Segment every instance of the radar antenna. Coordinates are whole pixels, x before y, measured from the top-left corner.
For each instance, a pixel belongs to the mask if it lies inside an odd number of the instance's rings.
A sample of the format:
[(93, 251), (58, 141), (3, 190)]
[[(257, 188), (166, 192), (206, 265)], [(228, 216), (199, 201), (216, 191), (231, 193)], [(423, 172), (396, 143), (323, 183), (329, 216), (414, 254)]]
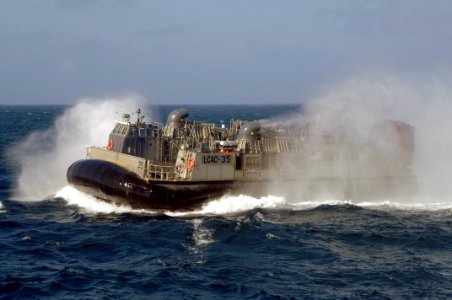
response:
[(136, 113), (137, 113), (137, 117), (136, 126), (139, 127), (140, 127), (140, 119), (141, 109), (138, 109)]

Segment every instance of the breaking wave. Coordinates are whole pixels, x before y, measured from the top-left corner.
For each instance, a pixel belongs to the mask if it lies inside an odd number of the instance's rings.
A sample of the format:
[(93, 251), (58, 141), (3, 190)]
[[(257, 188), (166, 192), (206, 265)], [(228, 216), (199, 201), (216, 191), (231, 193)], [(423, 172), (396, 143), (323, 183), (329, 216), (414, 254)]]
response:
[(83, 209), (88, 213), (112, 214), (133, 213), (154, 215), (158, 213), (148, 210), (137, 209), (133, 209), (128, 206), (122, 206), (111, 204), (81, 192), (74, 188), (70, 186), (65, 186), (56, 193), (55, 196), (57, 198), (61, 198), (67, 201), (68, 205), (76, 205)]
[[(452, 210), (452, 198), (433, 198), (430, 196), (417, 196), (409, 199), (390, 199), (374, 202), (327, 199), (323, 200), (294, 202), (288, 201), (282, 197), (272, 195), (268, 195), (260, 198), (244, 195), (236, 196), (224, 196), (216, 200), (211, 201), (205, 204), (202, 209), (188, 212), (175, 212), (165, 211), (163, 214), (172, 217), (192, 217), (217, 216), (244, 213), (255, 209), (276, 210), (290, 210), (297, 211), (314, 209), (321, 206), (337, 206), (352, 205), (368, 209), (383, 210), (426, 211)], [(130, 213), (153, 216), (162, 214), (163, 213), (158, 211), (142, 209), (133, 209), (128, 206), (111, 204), (85, 194), (70, 186), (65, 186), (56, 193), (55, 197), (64, 199), (70, 205), (75, 205), (81, 207), (87, 214), (119, 214)]]
[(274, 196), (270, 195), (259, 198), (245, 195), (240, 195), (236, 196), (224, 196), (216, 200), (208, 202), (201, 210), (190, 212), (167, 212), (166, 214), (173, 216), (181, 216), (204, 215), (221, 215), (234, 214), (248, 211), (259, 208), (264, 209), (276, 209), (285, 207), (285, 199), (282, 197)]

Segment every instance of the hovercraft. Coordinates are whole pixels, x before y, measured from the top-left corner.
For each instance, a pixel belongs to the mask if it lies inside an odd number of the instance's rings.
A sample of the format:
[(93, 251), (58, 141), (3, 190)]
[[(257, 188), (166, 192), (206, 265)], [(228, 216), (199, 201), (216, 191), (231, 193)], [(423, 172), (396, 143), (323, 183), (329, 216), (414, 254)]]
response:
[[(182, 211), (199, 209), (206, 203), (227, 194), (232, 195), (245, 194), (257, 197), (272, 194), (300, 200), (324, 197), (347, 200), (385, 198), (410, 194), (416, 189), (416, 181), (411, 171), (411, 165), (414, 149), (414, 128), (406, 123), (384, 120), (376, 125), (365, 142), (358, 144), (340, 133), (336, 135), (320, 130), (316, 123), (309, 120), (291, 128), (282, 128), (263, 121), (251, 121), (231, 120), (230, 127), (188, 120), (189, 112), (182, 108), (171, 111), (165, 124), (144, 122), (139, 109), (136, 122), (130, 122), (130, 114), (123, 114), (123, 121), (117, 121), (109, 136), (105, 147), (88, 147), (87, 158), (73, 163), (67, 171), (68, 182), (78, 190), (110, 203), (128, 206), (135, 209)], [(386, 143), (391, 146), (389, 152)]]

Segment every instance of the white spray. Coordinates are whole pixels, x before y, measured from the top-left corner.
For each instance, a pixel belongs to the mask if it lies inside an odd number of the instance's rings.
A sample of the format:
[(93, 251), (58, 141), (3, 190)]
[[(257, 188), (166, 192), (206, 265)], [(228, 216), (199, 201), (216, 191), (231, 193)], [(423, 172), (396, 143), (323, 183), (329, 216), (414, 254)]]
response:
[[(67, 185), (66, 172), (69, 165), (73, 162), (86, 157), (86, 148), (93, 145), (102, 146), (106, 145), (109, 133), (115, 120), (119, 120), (123, 112), (133, 113), (137, 108), (146, 109), (146, 106), (140, 96), (132, 96), (124, 98), (83, 99), (76, 105), (68, 109), (58, 118), (50, 129), (36, 131), (31, 134), (23, 141), (13, 147), (9, 152), (12, 157), (20, 166), (20, 172), (15, 189), (14, 198), (22, 200), (38, 200), (54, 195), (56, 191)], [(145, 110), (144, 115), (150, 116)]]
[[(439, 197), (443, 199), (452, 199), (452, 89), (448, 84), (449, 78), (434, 79), (430, 78), (411, 78), (403, 80), (398, 77), (385, 74), (379, 74), (372, 76), (363, 76), (346, 80), (331, 88), (320, 96), (304, 103), (304, 109), (301, 119), (318, 115), (322, 120), (326, 130), (332, 129), (345, 131), (357, 140), (366, 138), (371, 127), (379, 120), (391, 119), (405, 122), (415, 127), (415, 152), (413, 162), (413, 172), (417, 176), (420, 190), (418, 196), (425, 200)], [(386, 139), (382, 135), (381, 140)], [(287, 123), (287, 118), (283, 121)]]
[[(365, 137), (374, 120), (391, 119), (403, 121), (415, 126), (416, 146), (413, 169), (420, 185), (420, 194), (412, 199), (390, 199), (372, 203), (363, 202), (353, 204), (373, 208), (382, 207), (429, 210), (452, 208), (452, 139), (452, 89), (446, 85), (444, 80), (404, 81), (396, 77), (379, 74), (375, 76), (362, 76), (357, 79), (349, 79), (333, 87), (318, 97), (304, 103), (304, 113), (282, 118), (284, 124), (297, 123), (308, 115), (322, 114), (322, 119), (331, 121), (326, 126), (346, 128), (358, 138)], [(105, 145), (108, 134), (111, 130), (113, 121), (120, 118), (120, 113), (146, 107), (139, 98), (131, 97), (123, 99), (104, 99), (98, 100), (86, 99), (74, 107), (70, 108), (59, 118), (51, 129), (33, 133), (11, 151), (22, 166), (16, 189), (16, 197), (23, 199), (39, 199), (55, 194), (90, 211), (109, 213), (121, 213), (127, 211), (139, 213), (151, 213), (123, 207), (106, 206), (97, 200), (89, 198), (68, 187), (62, 188), (67, 184), (65, 175), (68, 166), (74, 161), (85, 157), (85, 148), (92, 145)], [(259, 199), (241, 195), (236, 197), (226, 196), (208, 204), (200, 211), (188, 213), (167, 213), (174, 216), (235, 213), (256, 208), (310, 209), (319, 205), (349, 204), (349, 201), (331, 199), (298, 202), (273, 196), (268, 196)]]

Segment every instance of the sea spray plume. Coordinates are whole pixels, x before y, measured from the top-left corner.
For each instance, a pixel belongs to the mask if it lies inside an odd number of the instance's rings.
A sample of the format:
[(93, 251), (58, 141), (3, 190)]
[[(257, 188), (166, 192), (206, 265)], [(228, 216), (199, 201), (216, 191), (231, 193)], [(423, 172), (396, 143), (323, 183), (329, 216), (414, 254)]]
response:
[[(400, 154), (400, 136), (393, 126), (388, 126), (388, 120), (402, 121), (414, 126), (414, 154), (412, 167), (417, 179), (419, 187), (419, 195), (437, 196), (450, 199), (452, 192), (452, 185), (449, 180), (452, 176), (452, 120), (450, 116), (452, 112), (452, 90), (447, 84), (450, 76), (421, 78), (411, 77), (403, 80), (396, 75), (378, 74), (348, 79), (336, 85), (321, 95), (304, 103), (302, 112), (295, 121), (285, 117), (281, 118), (283, 126), (298, 122), (299, 126), (312, 125), (314, 136), (309, 137), (314, 141), (321, 139), (325, 134), (344, 138), (356, 145), (356, 149), (369, 143), (384, 156), (394, 157)], [(355, 149), (337, 147), (338, 153)], [(337, 164), (337, 171), (344, 170), (345, 165)], [(416, 199), (433, 199), (430, 197), (416, 197)], [(325, 193), (325, 197), (332, 197), (336, 196)], [(371, 174), (372, 169), (366, 169), (367, 174)], [(307, 172), (299, 166), (300, 172)], [(405, 201), (412, 201), (406, 197)]]
[[(115, 120), (120, 120), (122, 112), (132, 112), (139, 108), (148, 109), (142, 98), (137, 96), (121, 98), (83, 99), (73, 107), (69, 108), (57, 119), (52, 127), (46, 130), (35, 131), (9, 150), (9, 157), (19, 165), (19, 173), (14, 194), (14, 198), (26, 200), (38, 200), (52, 195), (59, 189), (67, 185), (66, 172), (69, 165), (73, 162), (86, 157), (86, 147), (94, 145), (105, 145)], [(149, 116), (148, 112), (144, 111), (145, 115)]]
[(414, 126), (415, 130), (415, 149), (413, 161), (413, 171), (417, 178), (419, 185), (419, 194), (441, 197), (450, 197), (452, 193), (452, 185), (450, 181), (452, 177), (452, 117), (452, 89), (449, 84), (452, 76), (446, 74), (431, 76), (427, 74), (418, 77), (414, 76), (402, 79), (399, 75), (378, 74), (373, 76), (363, 76), (358, 79), (349, 80), (337, 86), (317, 101), (326, 104), (331, 103), (340, 107), (350, 106), (359, 107), (358, 114), (353, 114), (352, 123), (357, 125), (365, 118), (373, 118), (399, 120)]
[(416, 93), (413, 97), (411, 103), (408, 103), (404, 109), (408, 121), (416, 126), (416, 151), (414, 157), (413, 169), (418, 178), (420, 185), (420, 194), (450, 199), (452, 195), (452, 129), (452, 89), (450, 86), (450, 79), (441, 78), (425, 80), (414, 87), (410, 86), (407, 88), (413, 88)]
[[(401, 184), (401, 178), (410, 172), (406, 169), (412, 159), (413, 139), (413, 128), (403, 123), (393, 121), (391, 113), (394, 99), (385, 82), (373, 81), (365, 81), (361, 80), (349, 80), (335, 87), (316, 98), (306, 102), (300, 115), (291, 114), (298, 120), (284, 118), (283, 126), (289, 124), (296, 129), (297, 125), (301, 134), (292, 134), (291, 139), (299, 139), (297, 156), (285, 155), (280, 165), (299, 179), (292, 187), (288, 198), (292, 201), (308, 200), (347, 199), (364, 197), (368, 199), (383, 197), (394, 194), (406, 195), (412, 188), (412, 182), (406, 187)], [(274, 184), (271, 189), (278, 189), (278, 184)]]

